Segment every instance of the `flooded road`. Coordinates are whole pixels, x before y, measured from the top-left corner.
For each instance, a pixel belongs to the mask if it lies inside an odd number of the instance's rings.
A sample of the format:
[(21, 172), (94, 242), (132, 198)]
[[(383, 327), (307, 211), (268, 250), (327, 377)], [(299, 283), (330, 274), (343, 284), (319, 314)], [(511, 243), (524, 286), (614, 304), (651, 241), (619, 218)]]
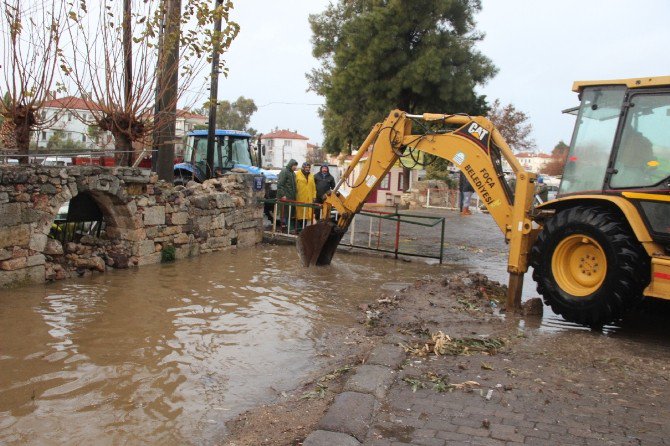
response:
[(331, 268), (302, 269), (293, 246), (265, 245), (243, 251), (213, 254), (166, 265), (156, 265), (41, 286), (29, 286), (0, 293), (0, 444), (208, 444), (223, 439), (225, 421), (244, 410), (277, 397), (281, 392), (295, 388), (306, 375), (321, 365), (316, 342), (330, 325), (355, 325), (356, 306), (380, 296), (380, 289), (394, 289), (431, 273), (446, 272), (446, 267), (343, 254), (336, 256)]

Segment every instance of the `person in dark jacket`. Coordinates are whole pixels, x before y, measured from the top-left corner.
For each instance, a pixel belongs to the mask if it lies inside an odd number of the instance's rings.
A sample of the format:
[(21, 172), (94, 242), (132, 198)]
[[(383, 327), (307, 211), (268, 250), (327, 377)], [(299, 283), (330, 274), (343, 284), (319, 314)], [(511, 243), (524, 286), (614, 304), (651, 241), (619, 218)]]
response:
[(471, 215), (470, 206), (470, 201), (474, 190), (472, 186), (467, 179), (463, 172), (460, 172), (459, 182), (460, 202), (461, 215)]
[[(280, 173), (278, 178), (277, 189), (277, 199), (280, 201), (296, 201), (296, 183), (295, 170), (297, 170), (298, 162), (292, 158)], [(286, 220), (288, 212), (288, 207), (280, 204), (279, 210), (281, 217), (281, 222), (282, 226), (286, 226)]]
[(294, 202), (296, 198), (296, 187), (295, 170), (297, 170), (298, 162), (292, 158), (280, 173), (278, 178), (277, 189), (277, 198), (283, 201), (289, 200)]
[(544, 202), (548, 201), (548, 191), (549, 193), (548, 187), (544, 182), (543, 177), (539, 176), (541, 177), (538, 177), (535, 189), (535, 193), (539, 196), (542, 202)]
[[(316, 186), (316, 191), (317, 193), (315, 202), (321, 204), (324, 202), (324, 198), (326, 193), (331, 190), (335, 189), (335, 182), (334, 177), (330, 174), (328, 165), (322, 165), (319, 172), (314, 175), (314, 178)], [(320, 218), (321, 210), (316, 208), (316, 219), (319, 220)]]

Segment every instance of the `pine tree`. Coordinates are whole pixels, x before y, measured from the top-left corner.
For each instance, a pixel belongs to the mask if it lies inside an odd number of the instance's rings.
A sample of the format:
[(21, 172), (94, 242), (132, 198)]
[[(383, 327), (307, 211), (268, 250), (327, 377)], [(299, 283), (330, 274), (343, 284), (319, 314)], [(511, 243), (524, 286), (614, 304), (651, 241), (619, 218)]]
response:
[(481, 8), (480, 0), (339, 0), (338, 4), (331, 4), (323, 13), (310, 16), (312, 30), (313, 55), (321, 61), (321, 66), (308, 74), (310, 89), (325, 97), (327, 103), (320, 111), (323, 121), (325, 137), (324, 148), (330, 153), (338, 153), (361, 143), (374, 123), (380, 121), (395, 107), (411, 113), (432, 112), (461, 112), (480, 115), (487, 111), (485, 97), (475, 92), (475, 87), (483, 84), (495, 74), (496, 70), (491, 61), (474, 47), (484, 36), (475, 30), (474, 16)]

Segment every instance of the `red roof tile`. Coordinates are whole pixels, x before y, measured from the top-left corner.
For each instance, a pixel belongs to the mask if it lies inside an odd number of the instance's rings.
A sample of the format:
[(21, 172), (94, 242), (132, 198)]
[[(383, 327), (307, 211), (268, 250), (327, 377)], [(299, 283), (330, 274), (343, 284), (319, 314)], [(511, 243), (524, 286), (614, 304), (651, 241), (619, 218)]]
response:
[(542, 152), (535, 153), (533, 152), (520, 152), (515, 155), (518, 158), (550, 158), (553, 157), (549, 154)]
[(43, 103), (43, 107), (58, 108), (72, 110), (98, 110), (99, 108), (97, 104), (92, 101), (87, 100), (80, 98), (72, 96), (68, 96), (56, 99), (48, 100)]
[(180, 117), (186, 119), (195, 119), (206, 120), (209, 118), (206, 116), (202, 115), (190, 112), (191, 111), (180, 109), (178, 109), (176, 113), (177, 117)]
[(290, 139), (309, 140), (309, 138), (294, 132), (287, 130), (281, 130), (273, 132), (263, 135), (262, 139)]

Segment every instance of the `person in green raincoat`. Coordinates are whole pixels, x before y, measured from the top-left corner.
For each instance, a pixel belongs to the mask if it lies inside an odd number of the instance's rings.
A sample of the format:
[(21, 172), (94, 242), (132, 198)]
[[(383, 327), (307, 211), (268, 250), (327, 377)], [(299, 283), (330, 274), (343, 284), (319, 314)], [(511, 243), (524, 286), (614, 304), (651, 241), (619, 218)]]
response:
[[(291, 159), (279, 174), (277, 186), (277, 198), (281, 201), (296, 201), (296, 178), (295, 171), (297, 168), (298, 163), (295, 159)], [(285, 226), (287, 222), (288, 212), (288, 206), (280, 204), (280, 208), (279, 209), (281, 217), (281, 222), (282, 226)]]

